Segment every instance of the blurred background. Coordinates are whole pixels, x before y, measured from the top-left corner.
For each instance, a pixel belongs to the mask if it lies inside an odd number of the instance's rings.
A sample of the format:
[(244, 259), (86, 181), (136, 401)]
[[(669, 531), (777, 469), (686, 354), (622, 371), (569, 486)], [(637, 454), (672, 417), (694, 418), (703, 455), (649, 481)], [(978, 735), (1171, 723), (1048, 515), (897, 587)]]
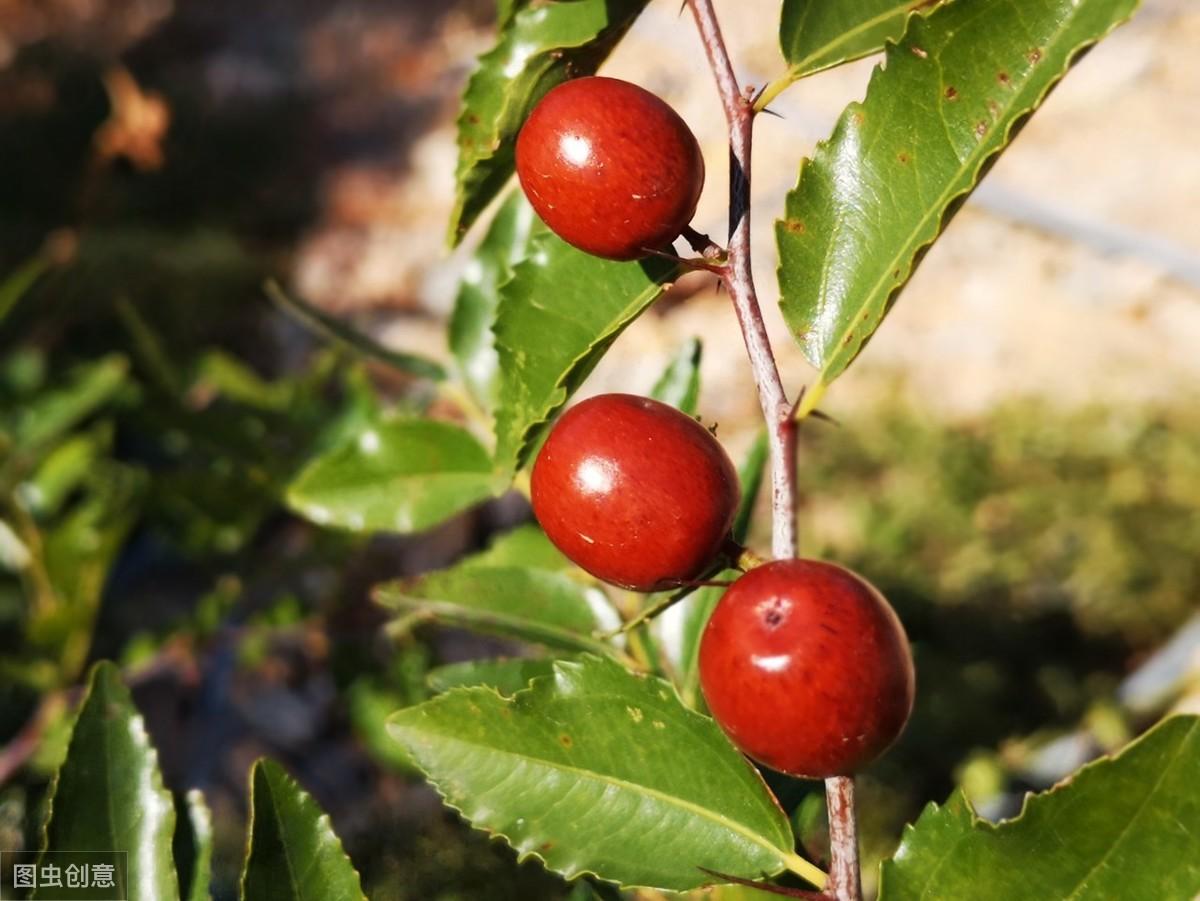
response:
[[(106, 656), (122, 663), (174, 789), (203, 788), (217, 820), (215, 897), (235, 897), (249, 763), (261, 753), (280, 758), (328, 810), (373, 899), (559, 898), (572, 889), (459, 823), (382, 735), (385, 714), (426, 697), (430, 666), (514, 648), (429, 624), (391, 642), (367, 591), (374, 582), (444, 566), (530, 515), (519, 495), (492, 502), (422, 536), (361, 538), (319, 530), (284, 510), (279, 492), (303, 461), (376, 410), (434, 403), (423, 386), (330, 349), (269, 303), (261, 287), (268, 276), (390, 346), (448, 359), (443, 332), (468, 249), (448, 253), (442, 239), (452, 201), (456, 99), (492, 33), (490, 0), (259, 0), (0, 0), (0, 851), (34, 847), (48, 778), (61, 757), (76, 687), (87, 662)], [(802, 550), (860, 569), (892, 599), (912, 637), (919, 673), (919, 705), (905, 737), (863, 780), (860, 804), (868, 862), (891, 852), (903, 823), (960, 784), (987, 817), (1014, 815), (1024, 790), (1045, 788), (1097, 754), (1118, 747), (1170, 709), (1200, 709), (1200, 167), (1200, 9), (1185, 0), (1147, 0), (1137, 17), (1084, 59), (1021, 134), (927, 257), (877, 338), (824, 402), (839, 424), (807, 423), (801, 452)], [(682, 342), (703, 339), (701, 411), (737, 459), (754, 437), (758, 407), (729, 303), (707, 276), (689, 275), (621, 337), (583, 391), (647, 391)], [(776, 314), (772, 226), (803, 157), (863, 91), (875, 60), (860, 61), (793, 86), (758, 123), (755, 165), (756, 275), (786, 383), (796, 391), (811, 373)], [(709, 177), (696, 225), (718, 237), (725, 218), (724, 124), (691, 22), (675, 0), (654, 0), (603, 70), (661, 94), (691, 125), (705, 149)], [(741, 79), (758, 85), (780, 72), (776, 1), (717, 2)], [(808, 784), (774, 780), (810, 853), (822, 856), (821, 797)], [(766, 548), (769, 524), (762, 518), (751, 543)]]

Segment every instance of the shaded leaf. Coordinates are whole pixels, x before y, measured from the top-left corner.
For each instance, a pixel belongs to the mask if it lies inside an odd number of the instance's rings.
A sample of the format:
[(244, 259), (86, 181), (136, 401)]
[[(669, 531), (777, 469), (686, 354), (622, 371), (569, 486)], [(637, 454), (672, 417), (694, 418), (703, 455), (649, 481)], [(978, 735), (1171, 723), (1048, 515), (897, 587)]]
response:
[[(702, 701), (700, 690), (698, 657), (699, 645), (705, 626), (726, 588), (709, 586), (699, 589), (679, 604), (678, 613), (669, 610), (673, 617), (667, 624), (675, 625), (680, 634), (678, 659), (676, 666), (679, 679), (680, 693), (684, 702), (694, 709), (699, 709)], [(741, 572), (735, 569), (727, 569), (715, 575), (713, 580), (732, 581), (740, 576)]]
[(655, 257), (631, 264), (603, 260), (574, 249), (545, 230), (534, 239), (530, 257), (516, 266), (513, 279), (503, 286), (494, 330), (500, 362), (500, 396), (496, 413), (497, 467), (515, 469), (522, 465), (539, 432), (589, 374), (618, 335), (661, 294), (665, 282), (679, 272), (676, 264)]
[(487, 233), (464, 271), (449, 326), (449, 344), (457, 362), (462, 379), (476, 402), (489, 413), (495, 407), (499, 363), (492, 332), (499, 300), (499, 288), (512, 278), (514, 265), (526, 256), (536, 217), (521, 191), (512, 191), (492, 220)]
[(377, 586), (376, 597), (382, 603), (393, 608), (418, 611), (434, 619), (487, 633), (503, 635), (556, 648), (611, 653), (610, 649), (591, 635), (605, 624), (598, 623), (595, 608), (605, 603), (601, 592), (564, 573), (510, 566), (467, 565), (437, 572), (411, 585), (396, 583)]
[(509, 696), (528, 687), (533, 678), (550, 675), (553, 671), (554, 661), (549, 659), (527, 658), (475, 660), (441, 666), (429, 672), (427, 679), (429, 686), (436, 692), (443, 692), (454, 688), (470, 686), (485, 686), (493, 688), (502, 695)]
[(929, 805), (916, 823), (908, 827), (893, 859), (881, 865), (881, 900), (957, 898), (981, 901), (1022, 897), (1104, 901), (1115, 898), (1152, 898), (1158, 901), (1189, 901), (1200, 893), (1200, 719), (1192, 715), (1168, 718), (1116, 756), (1089, 764), (1063, 785), (1027, 799), (1020, 817), (994, 825), (977, 818), (962, 793), (957, 791), (944, 806)]
[(1008, 144), (1019, 121), (1035, 108), (1082, 50), (1131, 15), (1138, 0), (1052, 0), (1034, 5), (1008, 0), (975, 0), (942, 6), (927, 18), (913, 17), (901, 44), (888, 47), (885, 68), (875, 70), (864, 101), (848, 106), (829, 140), (819, 145), (814, 160), (803, 165), (799, 184), (787, 197), (785, 218), (775, 225), (780, 257), (781, 305), (786, 321), (820, 376), (804, 398), (802, 413), (814, 409), (825, 388), (852, 362), (886, 314), (895, 295), (910, 276), (922, 250), (936, 238), (964, 195), (975, 186), (987, 161)]
[(255, 763), (251, 775), (251, 815), (246, 859), (242, 875), (240, 897), (246, 901), (365, 901), (358, 874), (332, 829), (328, 817), (307, 793), (273, 761), (262, 759)]
[(450, 222), (450, 241), (457, 243), (513, 174), (515, 138), (530, 111), (547, 91), (569, 78), (593, 74), (645, 5), (648, 0), (549, 0), (537, 3), (520, 4), (505, 2), (498, 11), (501, 29), (496, 46), (483, 55), (464, 92), (458, 126), (457, 196)]
[[(699, 683), (698, 652), (700, 638), (713, 610), (725, 591), (725, 587), (702, 587), (664, 615), (663, 628), (672, 630), (677, 635), (675, 661), (681, 697), (688, 706), (699, 710), (702, 702)], [(766, 431), (760, 431), (739, 468), (739, 477), (742, 493), (732, 529), (733, 539), (739, 543), (744, 542), (756, 505), (765, 471), (769, 451)], [(716, 574), (712, 578), (718, 581), (733, 581), (742, 574), (739, 570), (730, 568)]]
[(760, 430), (739, 469), (739, 481), (742, 491), (740, 502), (732, 527), (732, 536), (735, 541), (740, 543), (745, 541), (751, 523), (766, 470), (766, 465), (769, 455), (769, 445), (767, 433)]
[(353, 328), (342, 320), (286, 292), (275, 281), (268, 281), (264, 287), (268, 297), (282, 309), (311, 331), (339, 345), (359, 357), (381, 362), (399, 371), (420, 377), (436, 380), (445, 379), (445, 371), (440, 364), (415, 354), (393, 350), (382, 345), (367, 335)]
[(887, 42), (894, 42), (902, 35), (911, 16), (927, 14), (938, 5), (939, 0), (827, 0), (784, 0), (780, 28), (780, 46), (789, 66), (788, 78), (793, 81), (808, 75), (882, 50)]
[(655, 399), (671, 405), (689, 415), (694, 415), (697, 407), (700, 387), (700, 365), (702, 354), (702, 343), (698, 338), (692, 337), (682, 345), (651, 391), (651, 396)]
[(27, 635), (30, 644), (58, 657), (63, 680), (73, 681), (87, 661), (94, 621), (107, 576), (130, 530), (138, 520), (148, 480), (142, 471), (106, 460), (91, 475), (87, 491), (82, 498), (41, 535), (41, 563), (48, 577), (48, 585), (40, 585), (38, 590), (51, 592), (51, 596), (43, 597), (29, 621)]
[(750, 877), (802, 865), (792, 851), (792, 836), (786, 818), (751, 765), (734, 749), (713, 721), (686, 709), (663, 680), (636, 676), (614, 663), (589, 656), (577, 662), (556, 662), (553, 676), (536, 679), (530, 688), (507, 700), (488, 688), (457, 689), (391, 717), (390, 731), (411, 753), (449, 803), (477, 826), (503, 836), (523, 858), (534, 856), (569, 879), (586, 872), (623, 884), (683, 890), (711, 881), (697, 868), (703, 866)]
[(116, 667), (107, 661), (93, 667), (68, 748), (67, 756), (52, 783), (48, 820), (43, 829), (42, 850), (69, 851), (127, 850), (128, 895), (143, 901), (179, 898), (179, 893), (172, 853), (175, 813), (172, 798), (163, 785), (156, 752)]
[(49, 260), (40, 255), (29, 260), (7, 275), (0, 283), (0, 324), (11, 311), (32, 286), (49, 267)]
[(213, 841), (212, 815), (200, 790), (192, 789), (176, 802), (176, 828), (173, 840), (173, 853), (181, 898), (185, 901), (209, 901), (210, 896), (211, 864)]
[(402, 419), (369, 425), (352, 440), (312, 461), (287, 488), (287, 503), (314, 523), (358, 531), (416, 532), (430, 527), (491, 496), (493, 486), (492, 465), (486, 451), (469, 433), (454, 425), (434, 420)]

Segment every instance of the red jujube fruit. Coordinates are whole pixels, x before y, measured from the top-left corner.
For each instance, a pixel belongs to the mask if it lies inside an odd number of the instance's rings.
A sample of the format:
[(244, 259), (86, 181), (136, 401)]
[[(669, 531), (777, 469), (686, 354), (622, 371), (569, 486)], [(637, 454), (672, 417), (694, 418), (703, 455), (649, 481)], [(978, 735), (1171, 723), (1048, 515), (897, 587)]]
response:
[(515, 152), (517, 176), (532, 206), (548, 227), (568, 243), (593, 255), (619, 260), (637, 259), (672, 242), (692, 219), (704, 182), (704, 165), (698, 143), (685, 122), (663, 100), (636, 85), (617, 79), (594, 76), (568, 81), (550, 90), (531, 112), (518, 135)]
[(633, 590), (647, 592), (668, 588), (702, 575), (722, 550), (736, 511), (739, 495), (736, 470), (716, 438), (698, 422), (670, 406), (651, 399), (623, 394), (607, 394), (585, 400), (567, 411), (554, 426), (536, 459), (531, 478), (531, 498), (535, 515), (549, 538), (574, 563), (602, 580)]
[(901, 734), (911, 712), (914, 696), (914, 670), (908, 641), (898, 617), (880, 593), (858, 575), (833, 564), (809, 560), (781, 560), (758, 566), (739, 578), (720, 599), (702, 635), (699, 657), (701, 688), (712, 715), (742, 752), (771, 768), (792, 775), (813, 778), (852, 774), (880, 755)]

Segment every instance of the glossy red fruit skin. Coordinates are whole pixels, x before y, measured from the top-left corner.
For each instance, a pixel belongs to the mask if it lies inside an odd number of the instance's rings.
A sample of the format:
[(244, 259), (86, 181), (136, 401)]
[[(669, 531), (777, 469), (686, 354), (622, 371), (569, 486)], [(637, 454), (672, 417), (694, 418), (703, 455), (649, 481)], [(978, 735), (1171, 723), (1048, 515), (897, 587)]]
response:
[(594, 76), (567, 81), (548, 92), (528, 117), (518, 136), (515, 153), (518, 178), (532, 206), (548, 227), (568, 243), (593, 255), (618, 260), (635, 260), (672, 242), (692, 219), (704, 182), (704, 163), (698, 143), (685, 122), (663, 100), (636, 85), (617, 79)]
[(902, 732), (913, 706), (915, 678), (910, 648), (902, 624), (883, 596), (860, 576), (833, 564), (809, 560), (784, 560), (767, 563), (741, 576), (719, 601), (702, 636), (699, 657), (701, 687), (711, 714), (745, 754), (773, 769), (795, 776), (818, 778), (854, 773), (880, 755)]
[(696, 421), (672, 407), (651, 399), (625, 394), (608, 394), (590, 398), (569, 409), (554, 426), (536, 459), (531, 478), (531, 498), (535, 516), (551, 541), (573, 562), (601, 580), (636, 591), (659, 591), (703, 574), (723, 547), (738, 505), (739, 491), (736, 471), (717, 439)]

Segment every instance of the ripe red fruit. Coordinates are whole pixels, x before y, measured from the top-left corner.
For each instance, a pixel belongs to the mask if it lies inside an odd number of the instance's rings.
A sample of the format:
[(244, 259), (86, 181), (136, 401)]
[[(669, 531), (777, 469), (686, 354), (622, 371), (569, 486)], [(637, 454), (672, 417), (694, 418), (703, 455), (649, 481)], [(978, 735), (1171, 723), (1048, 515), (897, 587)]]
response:
[(534, 513), (550, 540), (574, 563), (602, 580), (637, 591), (657, 591), (700, 576), (713, 561), (729, 534), (739, 497), (737, 473), (717, 439), (699, 423), (674, 408), (651, 399), (624, 394), (606, 394), (586, 400), (567, 411), (556, 424), (539, 453), (532, 472), (531, 496)]
[(740, 577), (719, 600), (702, 637), (699, 655), (701, 688), (712, 715), (743, 753), (774, 769), (796, 776), (819, 778), (853, 773), (880, 755), (901, 734), (911, 712), (914, 695), (914, 673), (910, 649), (901, 623), (883, 596), (865, 580), (840, 566), (811, 560), (782, 560), (763, 564)]
[(547, 226), (569, 244), (597, 256), (620, 260), (638, 259), (674, 240), (693, 217), (704, 181), (704, 165), (699, 146), (685, 122), (662, 99), (631, 83), (606, 77), (585, 77), (566, 82), (549, 91), (530, 114), (518, 136), (515, 153), (517, 173), (527, 198)]

